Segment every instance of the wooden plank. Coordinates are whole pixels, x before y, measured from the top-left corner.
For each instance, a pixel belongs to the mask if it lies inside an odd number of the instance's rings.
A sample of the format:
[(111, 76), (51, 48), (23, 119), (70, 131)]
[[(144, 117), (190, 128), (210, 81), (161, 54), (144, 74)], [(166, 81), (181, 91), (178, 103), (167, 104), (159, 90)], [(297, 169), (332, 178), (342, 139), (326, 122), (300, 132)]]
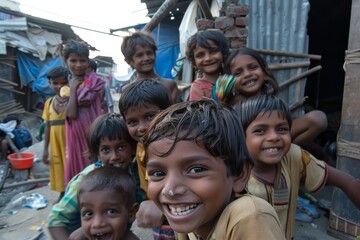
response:
[(18, 84), (8, 80), (1, 78), (0, 77), (0, 81), (11, 85), (14, 86), (16, 86), (17, 88)]
[(262, 49), (254, 49), (257, 51), (262, 54), (266, 54), (276, 56), (292, 57), (297, 58), (307, 58), (315, 60), (321, 60), (321, 55), (310, 54), (298, 53), (289, 52), (283, 51), (270, 50)]
[(143, 31), (152, 32), (153, 29), (161, 22), (163, 18), (167, 16), (171, 10), (175, 5), (178, 1), (179, 0), (166, 0), (157, 11), (153, 16), (150, 21), (146, 24), (142, 30)]
[(281, 83), (279, 85), (279, 90), (281, 90), (285, 88), (292, 83), (293, 83), (310, 75), (316, 72), (321, 70), (322, 67), (320, 66), (316, 66), (316, 67), (309, 69), (309, 70), (302, 73)]
[(14, 89), (10, 89), (5, 87), (5, 88), (0, 85), (0, 88), (14, 92), (22, 95), (25, 95), (25, 93)]
[[(360, 140), (360, 113), (359, 109), (360, 95), (360, 10), (360, 0), (353, 0), (352, 3), (348, 47), (345, 58), (345, 74), (344, 89), (340, 127), (337, 139), (337, 169), (348, 173), (358, 179), (360, 179), (360, 156), (358, 147), (356, 147)], [(334, 187), (334, 192), (332, 201), (332, 205), (329, 219), (336, 219), (329, 222), (337, 222), (337, 220), (346, 220), (348, 226), (355, 225), (360, 229), (360, 210), (356, 208), (356, 207), (340, 189)], [(354, 239), (359, 236), (359, 232), (356, 233), (349, 228), (346, 228), (344, 233), (354, 236)], [(357, 60), (352, 62), (347, 62), (350, 58)], [(341, 229), (334, 229), (338, 231)]]
[(197, 2), (201, 9), (206, 19), (208, 19), (213, 20), (213, 16), (212, 15), (208, 4), (206, 0), (197, 0)]

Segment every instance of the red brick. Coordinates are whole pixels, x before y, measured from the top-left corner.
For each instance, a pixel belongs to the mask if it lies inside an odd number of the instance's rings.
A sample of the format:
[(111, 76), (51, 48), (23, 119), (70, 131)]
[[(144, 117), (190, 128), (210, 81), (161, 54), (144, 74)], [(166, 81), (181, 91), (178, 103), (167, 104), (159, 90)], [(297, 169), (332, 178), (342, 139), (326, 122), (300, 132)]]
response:
[(230, 5), (225, 8), (225, 15), (228, 16), (233, 17), (244, 16), (248, 15), (249, 11), (249, 7), (247, 6), (240, 6), (234, 5)]
[(247, 37), (248, 33), (248, 32), (246, 28), (234, 27), (234, 28), (227, 30), (224, 32), (224, 36), (230, 38), (236, 37), (237, 38), (243, 37)]
[(199, 19), (196, 21), (197, 29), (199, 30), (203, 30), (211, 28), (214, 28), (214, 20), (204, 19)]
[(235, 20), (235, 25), (238, 26), (246, 27), (248, 24), (248, 19), (245, 17), (236, 17)]
[(224, 17), (217, 17), (215, 20), (215, 28), (220, 29), (225, 29), (234, 27), (235, 22), (234, 18), (230, 17), (226, 17), (226, 16)]
[(230, 40), (230, 48), (235, 48), (246, 47), (247, 42), (246, 38), (233, 38), (231, 39)]

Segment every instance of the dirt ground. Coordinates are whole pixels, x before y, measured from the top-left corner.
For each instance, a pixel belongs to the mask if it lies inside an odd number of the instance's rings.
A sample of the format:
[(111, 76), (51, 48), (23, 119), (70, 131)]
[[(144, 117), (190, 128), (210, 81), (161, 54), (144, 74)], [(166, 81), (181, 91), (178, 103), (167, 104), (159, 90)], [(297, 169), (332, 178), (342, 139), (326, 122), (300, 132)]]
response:
[[(29, 191), (25, 188), (17, 188), (10, 190), (3, 190), (0, 194), (0, 240), (23, 240), (28, 239), (37, 240), (51, 240), (45, 225), (46, 218), (53, 204), (58, 197), (58, 193), (53, 191), (49, 190), (48, 184), (43, 184)], [(324, 210), (318, 209), (322, 216), (318, 219), (314, 219), (313, 223), (306, 223), (296, 222), (296, 232), (295, 239), (310, 240), (337, 239), (327, 235), (328, 219)], [(33, 193), (39, 193), (45, 197), (48, 201), (47, 207), (37, 210), (26, 208), (19, 208), (15, 209), (11, 208), (9, 202), (12, 196), (22, 191), (27, 196)], [(23, 121), (23, 125), (29, 128), (33, 134), (34, 144), (26, 151), (34, 152), (40, 158), (42, 154), (43, 147), (43, 143), (35, 139), (41, 119), (33, 114), (27, 114), (22, 116)], [(40, 162), (34, 162), (32, 173), (35, 178), (44, 178), (48, 177), (49, 171), (48, 166)], [(135, 221), (133, 228), (134, 233), (138, 235), (140, 239), (145, 240), (152, 239), (152, 233), (151, 229), (146, 229), (138, 228)], [(323, 199), (331, 202), (332, 188), (327, 187), (320, 194), (314, 195), (317, 199)], [(115, 111), (118, 112), (117, 103), (119, 95), (114, 93), (113, 97), (114, 99)]]

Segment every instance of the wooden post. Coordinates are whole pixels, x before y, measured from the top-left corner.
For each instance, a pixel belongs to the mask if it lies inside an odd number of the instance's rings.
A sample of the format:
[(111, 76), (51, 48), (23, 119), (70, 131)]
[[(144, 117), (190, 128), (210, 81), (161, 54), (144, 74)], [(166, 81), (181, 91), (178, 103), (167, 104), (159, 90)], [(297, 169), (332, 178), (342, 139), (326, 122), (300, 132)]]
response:
[[(346, 71), (345, 78), (341, 122), (340, 128), (338, 133), (337, 146), (337, 168), (342, 171), (346, 172), (360, 180), (360, 113), (359, 109), (360, 103), (360, 40), (360, 0), (353, 0), (352, 5), (350, 25), (348, 48), (346, 55), (345, 67)], [(345, 239), (354, 239), (360, 235), (360, 212), (341, 190), (335, 189), (333, 194), (332, 207), (330, 212), (328, 233), (338, 238)], [(360, 189), (352, 189), (355, 191), (360, 191)]]
[(153, 16), (150, 21), (146, 24), (142, 30), (143, 31), (152, 32), (153, 29), (161, 22), (164, 17), (168, 15), (172, 8), (174, 7), (178, 0), (166, 0), (157, 11)]

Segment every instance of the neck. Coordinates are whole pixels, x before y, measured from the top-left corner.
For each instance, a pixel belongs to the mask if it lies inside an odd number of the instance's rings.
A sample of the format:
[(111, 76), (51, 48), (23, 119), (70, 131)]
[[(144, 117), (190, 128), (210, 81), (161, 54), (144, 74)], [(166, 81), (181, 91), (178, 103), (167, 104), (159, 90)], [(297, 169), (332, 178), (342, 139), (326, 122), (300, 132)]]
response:
[(218, 73), (216, 74), (208, 74), (204, 73), (203, 75), (203, 79), (204, 79), (215, 84), (217, 79), (218, 79), (219, 75)]
[(137, 75), (137, 79), (158, 79), (159, 77), (153, 70), (152, 72), (146, 73), (139, 73), (138, 71)]

